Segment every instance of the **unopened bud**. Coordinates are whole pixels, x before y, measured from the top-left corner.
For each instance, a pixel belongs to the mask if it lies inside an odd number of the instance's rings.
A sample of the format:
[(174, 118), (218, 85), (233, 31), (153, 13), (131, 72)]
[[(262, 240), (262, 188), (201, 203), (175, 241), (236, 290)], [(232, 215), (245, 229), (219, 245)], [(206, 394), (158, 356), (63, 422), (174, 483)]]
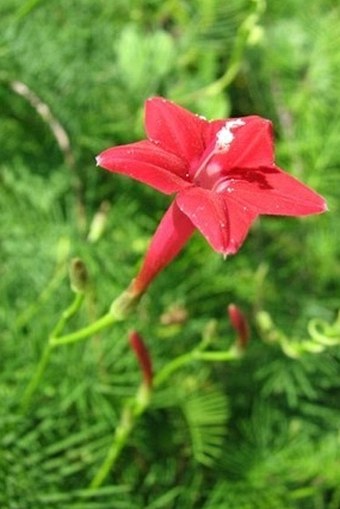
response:
[(256, 316), (256, 320), (259, 327), (262, 331), (267, 332), (272, 330), (274, 326), (272, 319), (268, 312), (264, 311), (259, 311)]
[(152, 364), (150, 356), (147, 348), (140, 334), (136, 331), (131, 331), (129, 334), (129, 342), (132, 349), (135, 354), (140, 366), (145, 384), (147, 387), (151, 388), (152, 384), (153, 376)]
[(110, 206), (109, 202), (105, 201), (101, 203), (101, 204), (99, 209), (94, 216), (92, 222), (91, 222), (87, 240), (92, 243), (96, 242), (102, 235), (104, 231), (107, 222), (109, 210), (110, 210)]
[(284, 336), (276, 327), (269, 313), (263, 310), (256, 313), (256, 322), (261, 333), (265, 341), (276, 343), (274, 342), (281, 342)]
[(228, 307), (228, 312), (230, 321), (232, 326), (237, 334), (237, 344), (240, 350), (244, 350), (248, 343), (250, 335), (249, 326), (248, 322), (246, 317), (239, 307), (234, 304), (230, 304)]
[(70, 283), (72, 291), (76, 293), (83, 293), (86, 291), (88, 282), (88, 275), (86, 267), (83, 261), (79, 258), (73, 258), (70, 264), (69, 271)]

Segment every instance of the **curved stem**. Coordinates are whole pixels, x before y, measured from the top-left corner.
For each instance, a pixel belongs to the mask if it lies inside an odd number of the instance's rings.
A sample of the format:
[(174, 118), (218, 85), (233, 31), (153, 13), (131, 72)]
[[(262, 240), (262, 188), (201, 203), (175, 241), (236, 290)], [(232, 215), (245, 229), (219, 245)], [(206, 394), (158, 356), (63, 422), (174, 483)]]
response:
[(55, 346), (54, 340), (57, 335), (62, 332), (66, 324), (76, 313), (79, 309), (84, 299), (84, 294), (77, 293), (72, 303), (62, 314), (51, 334), (41, 356), (37, 367), (32, 378), (31, 379), (24, 392), (21, 405), (23, 411), (27, 410), (33, 395), (40, 383), (50, 359), (52, 351)]
[(154, 386), (156, 387), (162, 384), (171, 374), (179, 369), (183, 366), (193, 361), (194, 359), (194, 350), (185, 354), (179, 356), (174, 359), (164, 366), (155, 378), (154, 381)]
[(87, 338), (93, 335), (116, 322), (121, 320), (120, 318), (110, 313), (108, 313), (96, 321), (89, 325), (72, 333), (66, 334), (62, 336), (58, 337), (52, 337), (49, 342), (54, 346), (64, 345), (77, 342)]
[(67, 323), (77, 312), (81, 306), (83, 302), (84, 298), (84, 293), (76, 293), (73, 301), (69, 307), (64, 310), (60, 318), (51, 333), (49, 341), (53, 345), (53, 339), (57, 337), (60, 333), (61, 334)]
[(93, 323), (74, 332), (67, 334), (61, 335), (68, 321), (75, 315), (82, 305), (85, 295), (83, 292), (76, 293), (73, 301), (69, 307), (64, 311), (51, 333), (36, 370), (25, 391), (22, 402), (22, 408), (26, 410), (28, 407), (32, 397), (38, 386), (43, 376), (49, 361), (53, 348), (63, 345), (74, 343), (85, 339), (93, 335), (115, 323), (124, 320), (139, 300), (140, 295), (133, 293), (129, 287), (115, 299), (111, 306), (110, 311)]
[(183, 366), (192, 362), (196, 360), (208, 361), (213, 362), (222, 362), (236, 360), (240, 358), (242, 354), (237, 348), (231, 348), (226, 351), (212, 351), (204, 352), (198, 347), (190, 352), (182, 355), (174, 359), (165, 366), (157, 375), (154, 380), (154, 385), (157, 386), (161, 385), (171, 374), (179, 369)]

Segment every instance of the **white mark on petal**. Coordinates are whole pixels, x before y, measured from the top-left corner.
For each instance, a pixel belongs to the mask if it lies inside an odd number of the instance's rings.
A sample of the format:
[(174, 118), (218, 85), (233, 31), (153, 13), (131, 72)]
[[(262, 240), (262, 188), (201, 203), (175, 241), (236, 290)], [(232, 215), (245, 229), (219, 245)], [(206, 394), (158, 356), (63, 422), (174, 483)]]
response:
[(235, 136), (232, 130), (241, 126), (245, 125), (245, 123), (242, 119), (238, 118), (236, 119), (232, 119), (227, 121), (223, 127), (218, 131), (216, 135), (217, 139), (216, 144), (216, 151), (222, 152), (227, 151)]

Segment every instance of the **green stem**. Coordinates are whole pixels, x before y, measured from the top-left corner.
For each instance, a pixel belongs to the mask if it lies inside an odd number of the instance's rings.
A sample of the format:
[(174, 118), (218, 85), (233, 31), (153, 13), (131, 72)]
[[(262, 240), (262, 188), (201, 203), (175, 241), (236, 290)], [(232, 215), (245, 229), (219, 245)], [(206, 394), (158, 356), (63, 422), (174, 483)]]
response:
[[(108, 452), (102, 464), (99, 468), (89, 487), (91, 490), (101, 486), (113, 468), (119, 456), (136, 424), (137, 420), (145, 411), (148, 408), (150, 400), (150, 388), (142, 384), (139, 389), (135, 398), (132, 402), (128, 401), (123, 409), (121, 418), (114, 434), (112, 443)], [(182, 366), (193, 360), (193, 351), (176, 358), (165, 366), (154, 380), (154, 386), (156, 387), (166, 380), (171, 374)]]
[(235, 360), (240, 359), (242, 355), (241, 351), (236, 348), (237, 347), (233, 347), (226, 351), (213, 351), (205, 352), (193, 351), (193, 358), (199, 360), (207, 361), (212, 362), (222, 362)]
[(80, 308), (83, 302), (84, 298), (84, 293), (76, 293), (73, 301), (69, 307), (64, 310), (59, 320), (54, 328), (51, 333), (49, 341), (53, 344), (53, 339), (58, 337), (64, 329), (67, 323), (77, 312)]
[(61, 335), (67, 323), (77, 312), (81, 306), (85, 296), (84, 292), (77, 292), (72, 303), (63, 313), (51, 333), (36, 370), (25, 391), (22, 402), (22, 407), (25, 411), (30, 403), (31, 399), (39, 384), (43, 376), (50, 358), (53, 348), (63, 345), (74, 343), (80, 341), (89, 337), (108, 327), (114, 323), (124, 320), (138, 302), (140, 296), (132, 292), (129, 287), (113, 302), (109, 312), (93, 323), (79, 330), (72, 333)]
[(120, 321), (120, 317), (118, 317), (110, 313), (108, 313), (96, 321), (89, 325), (72, 333), (68, 334), (58, 337), (54, 337), (50, 339), (51, 343), (55, 346), (63, 345), (77, 342), (95, 334), (116, 322)]
[(222, 362), (236, 360), (240, 358), (242, 354), (237, 348), (233, 347), (226, 351), (210, 351), (208, 352), (202, 351), (202, 346), (200, 345), (190, 352), (182, 355), (174, 359), (165, 366), (157, 375), (154, 380), (154, 387), (161, 385), (171, 374), (179, 369), (183, 366), (197, 360), (207, 361), (214, 362)]
[(53, 346), (48, 342), (45, 346), (45, 348), (42, 354), (38, 365), (34, 373), (34, 374), (26, 388), (24, 392), (21, 404), (21, 409), (25, 412), (29, 406), (31, 399), (39, 384), (45, 372), (47, 365), (48, 365), (53, 348)]
[[(121, 418), (114, 434), (111, 446), (102, 464), (90, 484), (89, 489), (95, 489), (100, 487), (113, 469), (120, 454), (133, 430), (139, 418), (145, 411), (149, 407), (151, 394), (150, 389), (147, 385), (143, 384), (140, 387), (134, 400), (128, 401), (123, 409)], [(154, 379), (153, 387), (158, 387), (173, 373), (185, 365), (196, 360), (222, 362), (234, 360), (240, 358), (240, 352), (235, 348), (231, 348), (225, 352), (205, 352), (201, 350), (207, 342), (202, 342), (197, 348), (188, 353), (181, 355), (170, 362), (162, 369)]]
[(194, 352), (196, 351), (192, 351), (177, 357), (163, 367), (159, 373), (156, 376), (154, 380), (154, 386), (156, 387), (162, 384), (171, 374), (179, 369), (183, 366), (190, 363), (194, 360)]
[[(134, 428), (139, 418), (146, 410), (150, 405), (151, 388), (142, 383), (134, 400), (127, 402), (123, 409), (120, 421), (115, 431), (110, 448), (102, 464), (99, 468), (95, 476), (90, 484), (89, 489), (95, 489), (100, 487), (104, 482), (115, 465), (119, 456)], [(185, 365), (196, 360), (224, 362), (238, 359), (242, 354), (234, 347), (224, 352), (205, 352), (201, 350), (208, 342), (202, 342), (198, 347), (193, 350), (174, 359), (165, 366), (154, 379), (153, 387), (158, 387), (173, 373)]]
[(52, 351), (56, 345), (54, 342), (56, 336), (61, 333), (67, 323), (76, 313), (79, 309), (84, 299), (84, 294), (80, 293), (77, 293), (74, 298), (73, 302), (71, 304), (62, 314), (51, 334), (41, 356), (37, 367), (32, 378), (31, 379), (24, 392), (21, 405), (23, 411), (26, 411), (29, 406), (33, 395), (40, 383), (50, 359)]
[(109, 474), (119, 456), (121, 451), (124, 447), (135, 423), (132, 417), (130, 409), (125, 408), (123, 411), (122, 417), (120, 422), (116, 429), (111, 446), (102, 464), (90, 484), (89, 488), (94, 489), (99, 488), (103, 483)]
[(143, 383), (139, 388), (135, 397), (132, 401), (129, 400), (124, 407), (120, 421), (116, 428), (110, 448), (104, 460), (90, 484), (89, 489), (95, 489), (100, 487), (105, 481), (116, 462), (138, 420), (148, 407), (150, 403), (150, 387)]

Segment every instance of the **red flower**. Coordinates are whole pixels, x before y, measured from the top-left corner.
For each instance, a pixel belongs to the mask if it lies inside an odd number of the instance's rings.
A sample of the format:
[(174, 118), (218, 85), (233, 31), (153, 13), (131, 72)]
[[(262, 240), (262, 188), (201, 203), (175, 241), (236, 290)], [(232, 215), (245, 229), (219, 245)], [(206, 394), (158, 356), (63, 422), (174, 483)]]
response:
[(163, 98), (155, 97), (146, 101), (145, 126), (148, 139), (127, 145), (110, 148), (98, 156), (97, 163), (108, 170), (126, 175), (144, 183), (166, 194), (176, 193), (175, 199), (161, 221), (152, 240), (141, 270), (135, 281), (135, 291), (142, 292), (156, 275), (161, 270), (176, 256), (196, 228), (216, 251), (226, 255), (236, 253), (241, 246), (253, 221), (261, 214), (299, 216), (324, 212), (328, 208), (323, 198), (275, 165), (272, 129), (272, 122), (257, 116), (209, 121)]

